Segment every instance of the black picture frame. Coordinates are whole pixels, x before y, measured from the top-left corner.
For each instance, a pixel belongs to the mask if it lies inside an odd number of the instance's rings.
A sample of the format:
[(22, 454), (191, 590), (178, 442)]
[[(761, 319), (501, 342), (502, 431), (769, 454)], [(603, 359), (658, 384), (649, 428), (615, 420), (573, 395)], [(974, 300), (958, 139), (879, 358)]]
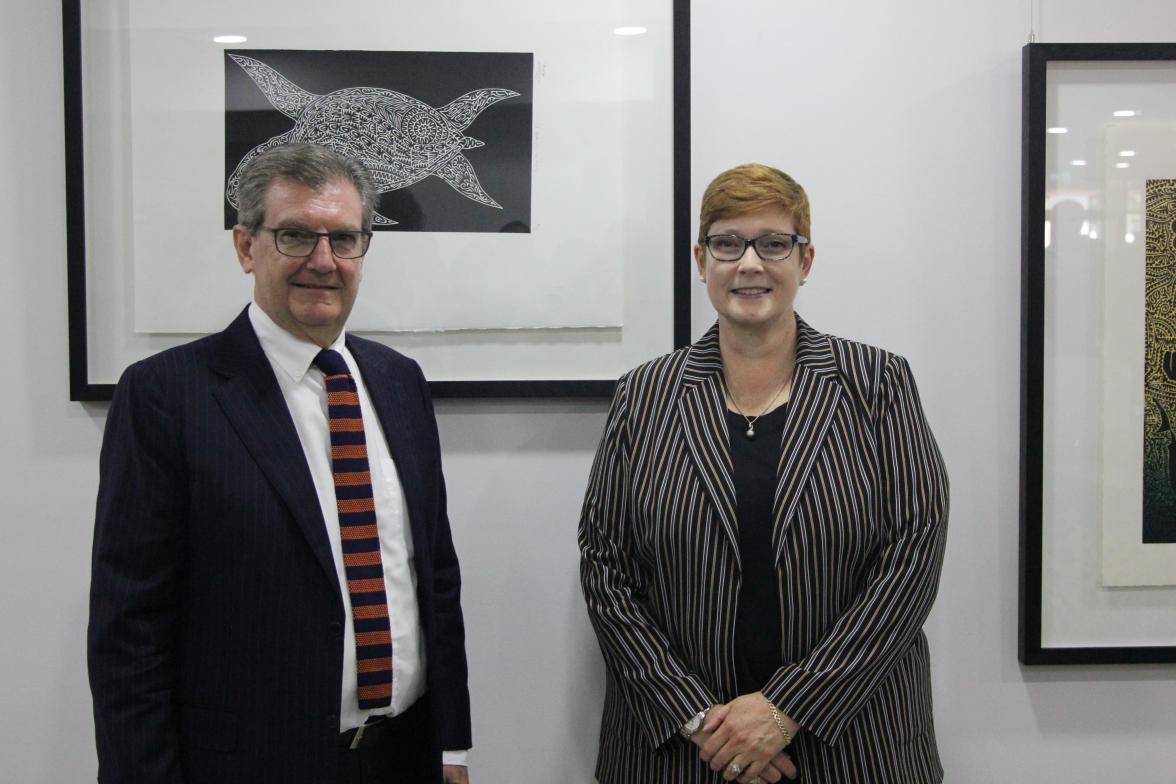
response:
[(1022, 54), (1022, 164), (1021, 251), (1022, 255), (1020, 437), (1019, 625), (1018, 658), (1024, 665), (1156, 664), (1176, 662), (1176, 645), (1138, 645), (1060, 646), (1043, 643), (1043, 579), (1048, 555), (1043, 547), (1044, 403), (1046, 324), (1046, 230), (1048, 65), (1060, 61), (1085, 61), (1093, 64), (1144, 61), (1176, 61), (1176, 43), (1037, 43), (1025, 45)]
[[(67, 263), (67, 296), (69, 327), (69, 396), (71, 401), (107, 401), (113, 397), (114, 384), (92, 382), (89, 376), (90, 351), (87, 314), (87, 271), (83, 93), (83, 28), (81, 0), (62, 0), (63, 38)], [(672, 0), (672, 115), (673, 119), (672, 188), (672, 235), (665, 248), (666, 273), (672, 282), (672, 345), (663, 346), (666, 352), (690, 342), (690, 267), (684, 260), (690, 241), (690, 0)], [(608, 398), (612, 393), (616, 378), (580, 379), (520, 378), (505, 380), (442, 380), (429, 382), (432, 395), (439, 398)]]

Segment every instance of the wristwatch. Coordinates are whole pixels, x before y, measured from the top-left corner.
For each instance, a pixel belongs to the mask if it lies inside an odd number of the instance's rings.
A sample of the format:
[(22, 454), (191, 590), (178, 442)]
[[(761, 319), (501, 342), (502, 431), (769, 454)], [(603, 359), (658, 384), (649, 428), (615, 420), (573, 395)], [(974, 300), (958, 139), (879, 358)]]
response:
[(692, 736), (702, 725), (705, 719), (709, 709), (699, 712), (682, 725), (679, 729), (679, 734), (688, 741)]

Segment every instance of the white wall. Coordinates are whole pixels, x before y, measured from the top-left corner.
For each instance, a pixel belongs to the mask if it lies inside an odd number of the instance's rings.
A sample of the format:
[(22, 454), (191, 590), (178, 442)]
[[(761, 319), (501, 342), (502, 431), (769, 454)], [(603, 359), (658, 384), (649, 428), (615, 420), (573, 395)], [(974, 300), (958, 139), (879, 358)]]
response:
[[(818, 328), (897, 349), (910, 358), (953, 477), (953, 504), (947, 563), (940, 597), (930, 622), (940, 743), (951, 782), (1075, 780), (1168, 784), (1176, 780), (1176, 669), (1169, 667), (1078, 667), (1023, 670), (1016, 662), (1020, 57), (1031, 14), (1028, 0), (909, 0), (831, 3), (707, 2), (694, 7), (694, 194), (722, 167), (749, 160), (769, 161), (796, 175), (814, 198), (817, 265), (797, 307)], [(0, 317), (9, 380), (1, 386), (0, 496), (6, 504), (0, 528), (0, 754), (5, 782), (92, 781), (95, 767), (84, 659), (88, 557), (98, 446), (106, 407), (67, 402), (60, 35), (60, 12), (51, 0), (7, 0), (0, 40), (0, 230), (4, 249)], [(464, 568), (474, 704), (475, 782), (590, 782), (603, 672), (579, 596), (574, 535), (581, 492), (606, 407), (601, 402), (441, 402), (439, 410), (454, 524)], [(1176, 41), (1176, 19), (1167, 0), (1044, 0), (1035, 6), (1038, 41)], [(723, 121), (711, 107), (719, 95), (747, 108), (733, 121)], [(751, 107), (768, 98), (780, 98), (785, 110), (757, 114)]]

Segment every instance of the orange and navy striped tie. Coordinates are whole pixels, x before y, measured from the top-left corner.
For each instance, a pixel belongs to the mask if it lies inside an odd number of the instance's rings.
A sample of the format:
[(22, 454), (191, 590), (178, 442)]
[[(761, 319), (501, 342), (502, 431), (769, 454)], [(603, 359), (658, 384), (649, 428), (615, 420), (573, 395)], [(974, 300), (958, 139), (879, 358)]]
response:
[(359, 707), (364, 710), (390, 705), (392, 685), (392, 641), (367, 448), (356, 384), (343, 358), (338, 352), (327, 349), (317, 355), (313, 363), (323, 371), (328, 405), (332, 461), (343, 556), (354, 621)]

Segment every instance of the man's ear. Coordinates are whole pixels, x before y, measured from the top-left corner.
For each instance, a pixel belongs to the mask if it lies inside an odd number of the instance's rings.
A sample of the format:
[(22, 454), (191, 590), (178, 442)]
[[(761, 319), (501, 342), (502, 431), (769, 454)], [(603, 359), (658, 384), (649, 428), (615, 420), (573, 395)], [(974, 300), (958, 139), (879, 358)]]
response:
[(256, 238), (246, 227), (240, 224), (235, 224), (232, 230), (232, 237), (239, 263), (245, 273), (249, 274), (253, 272), (254, 266), (253, 245)]

